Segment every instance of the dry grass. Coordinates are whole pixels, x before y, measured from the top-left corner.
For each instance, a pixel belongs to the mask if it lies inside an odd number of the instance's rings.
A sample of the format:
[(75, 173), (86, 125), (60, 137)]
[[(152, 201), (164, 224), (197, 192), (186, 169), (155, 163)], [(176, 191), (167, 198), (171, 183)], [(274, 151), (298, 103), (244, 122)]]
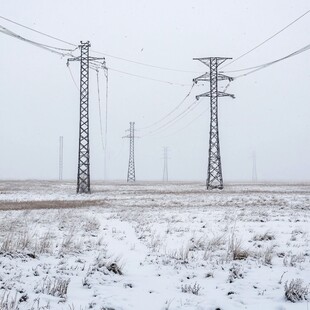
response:
[(4, 211), (9, 210), (22, 210), (43, 209), (56, 209), (75, 208), (79, 208), (93, 206), (106, 206), (106, 201), (102, 200), (53, 200), (49, 201), (0, 201), (0, 210)]

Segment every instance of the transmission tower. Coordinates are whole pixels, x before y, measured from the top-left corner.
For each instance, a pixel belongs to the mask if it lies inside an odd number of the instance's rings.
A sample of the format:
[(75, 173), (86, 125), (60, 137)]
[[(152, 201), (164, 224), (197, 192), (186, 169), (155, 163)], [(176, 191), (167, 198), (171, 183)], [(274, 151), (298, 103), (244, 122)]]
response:
[(90, 163), (89, 140), (89, 75), (90, 61), (99, 61), (104, 60), (104, 58), (90, 57), (89, 52), (90, 44), (89, 41), (82, 43), (79, 46), (81, 52), (79, 57), (70, 58), (66, 61), (68, 66), (69, 61), (80, 61), (80, 114), (79, 137), (79, 146), (78, 163), (77, 186), (77, 193), (90, 193)]
[(63, 180), (63, 136), (60, 136), (59, 139), (59, 179), (60, 181)]
[(207, 189), (223, 189), (223, 182), (221, 162), (220, 151), (219, 135), (218, 122), (218, 97), (230, 96), (230, 97), (234, 98), (234, 95), (228, 94), (225, 92), (218, 91), (218, 81), (226, 80), (230, 81), (234, 80), (232, 78), (222, 74), (218, 73), (218, 68), (222, 63), (231, 58), (221, 57), (208, 57), (204, 58), (194, 58), (194, 60), (198, 60), (209, 67), (209, 71), (193, 80), (196, 84), (199, 81), (210, 81), (210, 90), (207, 92), (196, 96), (197, 101), (201, 97), (210, 97), (210, 109), (211, 111), (210, 116), (209, 149), (208, 168), (207, 183)]
[(124, 138), (128, 138), (130, 139), (129, 152), (129, 160), (127, 178), (127, 182), (135, 182), (135, 169), (134, 152), (134, 148), (135, 132), (134, 125), (135, 127), (135, 122), (130, 122), (130, 129), (125, 131), (129, 131), (129, 133), (128, 135), (123, 137)]
[(168, 147), (164, 147), (164, 159), (163, 157), (164, 161), (163, 174), (163, 182), (168, 182)]
[(255, 183), (257, 182), (257, 175), (256, 160), (256, 154), (257, 153), (253, 152), (252, 159), (253, 159), (252, 170), (252, 182)]

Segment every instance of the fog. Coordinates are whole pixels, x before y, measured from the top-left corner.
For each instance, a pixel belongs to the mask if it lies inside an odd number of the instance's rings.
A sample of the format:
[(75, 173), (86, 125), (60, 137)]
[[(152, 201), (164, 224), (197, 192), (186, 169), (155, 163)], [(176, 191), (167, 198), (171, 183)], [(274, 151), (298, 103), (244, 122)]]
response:
[[(254, 47), (290, 23), (309, 9), (309, 0), (276, 0), (264, 1), (236, 0), (144, 1), (135, 0), (93, 1), (71, 0), (63, 1), (16, 0), (2, 2), (0, 15), (43, 32), (78, 45), (80, 41), (91, 41), (91, 50), (100, 51), (110, 55), (156, 66), (181, 70), (190, 72), (166, 70), (125, 61), (109, 56), (105, 56), (109, 72), (108, 97), (107, 178), (125, 180), (127, 173), (129, 141), (123, 138), (131, 120), (135, 122), (137, 129), (150, 125), (174, 109), (190, 90), (194, 78), (206, 71), (207, 67), (192, 58), (198, 57), (221, 56), (236, 58)], [(219, 98), (219, 130), (224, 181), (247, 181), (252, 179), (252, 153), (256, 154), (257, 176), (259, 181), (310, 181), (310, 86), (310, 52), (308, 51), (245, 77), (233, 81), (227, 90), (237, 98)], [(0, 115), (0, 179), (58, 179), (58, 148), (59, 136), (64, 136), (64, 179), (75, 179), (77, 172), (79, 114), (79, 95), (66, 66), (67, 59), (0, 33), (1, 44), (0, 71), (1, 110)], [(205, 180), (207, 171), (209, 128), (209, 98), (199, 100), (197, 108), (183, 118), (156, 134), (147, 134), (148, 130), (136, 132), (135, 150), (136, 180), (161, 180), (163, 171), (163, 146), (169, 147), (169, 180)], [(254, 66), (280, 58), (309, 44), (310, 13), (268, 42), (224, 69), (228, 71)], [(96, 77), (95, 72), (90, 73), (90, 135), (91, 179), (104, 179), (104, 154), (101, 143)], [(0, 19), (1, 25), (28, 39), (63, 48), (71, 47)], [(209, 85), (197, 84), (184, 104), (170, 116), (176, 115), (188, 107), (198, 94), (208, 91)], [(100, 87), (103, 122), (105, 118), (105, 78), (100, 72)], [(69, 64), (75, 79), (79, 82), (79, 62)], [(151, 78), (151, 80), (120, 73), (111, 69)], [(170, 81), (177, 84), (162, 83), (154, 80)], [(220, 88), (224, 88), (228, 82), (219, 82)], [(206, 113), (198, 117), (206, 109)]]

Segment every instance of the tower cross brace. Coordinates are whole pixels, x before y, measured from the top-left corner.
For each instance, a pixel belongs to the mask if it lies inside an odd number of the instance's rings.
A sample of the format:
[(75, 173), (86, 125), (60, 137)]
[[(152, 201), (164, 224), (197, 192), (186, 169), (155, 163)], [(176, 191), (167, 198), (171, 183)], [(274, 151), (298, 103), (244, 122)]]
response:
[(124, 138), (128, 138), (130, 139), (129, 148), (129, 159), (127, 177), (127, 182), (135, 182), (136, 178), (135, 177), (135, 167), (134, 150), (135, 150), (134, 146), (135, 134), (135, 130), (134, 125), (135, 127), (135, 122), (130, 122), (130, 126), (128, 135), (123, 137)]
[(80, 51), (80, 57), (69, 58), (67, 61), (67, 66), (70, 61), (80, 61), (80, 111), (79, 134), (79, 145), (78, 162), (77, 185), (77, 193), (91, 193), (90, 184), (90, 158), (89, 135), (89, 77), (90, 61), (97, 61), (104, 60), (104, 58), (90, 57), (89, 52), (90, 44), (88, 40), (87, 42), (83, 42), (79, 45)]
[(164, 147), (164, 159), (163, 157), (164, 161), (163, 174), (163, 182), (168, 182), (168, 147)]
[(60, 136), (59, 139), (59, 179), (60, 181), (63, 180), (63, 136)]
[(206, 184), (208, 189), (223, 189), (223, 182), (221, 161), (220, 150), (219, 133), (218, 122), (218, 97), (230, 96), (230, 97), (234, 98), (234, 95), (228, 94), (226, 92), (222, 92), (218, 90), (218, 82), (223, 80), (227, 80), (232, 81), (232, 78), (227, 76), (223, 74), (218, 73), (218, 67), (225, 61), (232, 58), (220, 57), (208, 57), (204, 58), (196, 58), (193, 60), (198, 60), (209, 67), (209, 71), (193, 80), (196, 83), (200, 81), (210, 81), (210, 90), (207, 92), (196, 96), (197, 101), (201, 97), (210, 97), (210, 120), (209, 143), (208, 171)]

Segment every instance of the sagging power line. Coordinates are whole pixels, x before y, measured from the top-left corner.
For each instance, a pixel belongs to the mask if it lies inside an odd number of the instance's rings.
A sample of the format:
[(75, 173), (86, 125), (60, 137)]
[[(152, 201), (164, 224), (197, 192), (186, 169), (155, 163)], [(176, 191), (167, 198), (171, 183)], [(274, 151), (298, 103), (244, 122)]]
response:
[(307, 11), (291, 22), (283, 28), (278, 31), (274, 34), (266, 39), (262, 42), (257, 45), (248, 51), (235, 58), (234, 60), (221, 67), (222, 69), (234, 63), (240, 59), (244, 57), (255, 50), (269, 41), (281, 33), (294, 24), (305, 16), (310, 13), (310, 10), (307, 10)]
[(255, 66), (236, 70), (224, 71), (220, 71), (220, 73), (229, 73), (233, 72), (250, 71), (245, 73), (234, 77), (232, 78), (235, 80), (241, 77), (244, 77), (254, 73), (258, 71), (266, 68), (279, 62), (283, 61), (287, 59), (298, 55), (309, 50), (310, 48), (310, 44), (307, 45), (285, 56), (270, 62)]
[[(163, 70), (167, 71), (171, 71), (187, 73), (200, 73), (196, 71), (186, 70), (161, 66), (159, 66), (152, 64), (137, 61), (113, 55), (99, 51), (93, 50), (89, 51), (95, 53), (99, 54), (116, 59), (130, 63), (155, 69)], [(77, 47), (76, 45), (72, 43), (54, 36), (48, 34), (17, 22), (11, 19), (9, 19), (3, 16), (0, 16), (0, 18), (6, 21), (36, 33), (44, 36), (58, 41), (72, 46)], [(145, 78), (151, 80), (151, 78), (140, 76), (127, 72), (114, 69), (115, 72), (117, 72), (142, 78)], [(152, 80), (157, 81), (164, 82), (166, 81), (162, 81), (154, 79)], [(170, 82), (170, 84), (178, 84), (176, 83)]]
[(161, 118), (147, 126), (143, 127), (141, 127), (137, 130), (143, 130), (151, 128), (157, 125), (166, 119), (183, 105), (184, 103), (191, 94), (195, 85), (195, 83), (193, 83), (189, 91), (185, 96), (171, 111)]
[(152, 135), (157, 134), (162, 132), (171, 126), (175, 123), (182, 119), (191, 112), (198, 107), (198, 103), (197, 105), (198, 100), (196, 99), (184, 110), (180, 113), (178, 114), (170, 120), (163, 124), (157, 128), (151, 131), (149, 131), (143, 135), (140, 136), (143, 137)]
[(31, 40), (19, 35), (12, 31), (0, 25), (0, 32), (4, 34), (12, 37), (24, 42), (35, 46), (48, 51), (52, 53), (57, 54), (63, 57), (69, 56), (73, 56), (72, 54), (77, 48), (77, 47), (74, 49), (65, 49), (48, 45)]

